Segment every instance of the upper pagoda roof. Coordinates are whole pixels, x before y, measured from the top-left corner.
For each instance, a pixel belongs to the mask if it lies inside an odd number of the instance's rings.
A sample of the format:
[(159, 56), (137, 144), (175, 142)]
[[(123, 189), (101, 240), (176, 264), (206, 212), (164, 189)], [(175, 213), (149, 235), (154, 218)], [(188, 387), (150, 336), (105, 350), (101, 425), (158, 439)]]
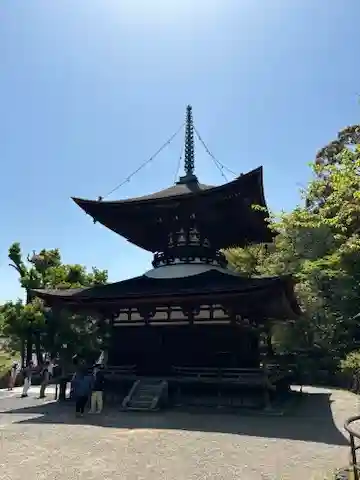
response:
[(258, 193), (256, 200), (260, 202), (262, 207), (266, 207), (263, 191), (263, 168), (259, 167), (245, 174), (242, 174), (232, 181), (219, 186), (209, 185), (199, 183), (196, 175), (191, 182), (187, 183), (177, 182), (172, 186), (154, 193), (142, 196), (119, 200), (110, 201), (81, 199), (76, 197), (71, 197), (79, 206), (83, 207), (82, 201), (88, 204), (123, 205), (135, 204), (137, 206), (145, 204), (153, 206), (163, 201), (180, 201), (185, 201), (192, 200), (196, 197), (203, 198), (215, 195), (219, 195), (224, 198), (234, 193), (242, 195)]
[[(193, 182), (186, 184), (178, 184), (154, 194), (136, 198), (114, 201), (91, 200), (72, 198), (79, 206), (96, 221), (143, 249), (153, 252), (161, 251), (166, 245), (168, 231), (166, 227), (171, 216), (184, 211), (196, 215), (197, 221), (205, 234), (209, 237), (211, 244), (214, 248), (225, 248), (245, 245), (251, 243), (269, 243), (273, 241), (274, 233), (270, 230), (266, 221), (268, 214), (263, 191), (263, 183), (262, 166), (246, 174), (240, 176), (233, 181), (223, 185), (214, 187)], [(262, 209), (254, 210), (253, 205), (259, 205)]]
[(144, 202), (155, 201), (156, 204), (158, 200), (185, 195), (192, 195), (209, 190), (215, 188), (221, 188), (216, 186), (202, 184), (197, 181), (192, 181), (194, 182), (188, 184), (178, 183), (172, 186), (154, 193), (152, 194), (120, 200), (110, 201), (94, 200), (96, 201), (81, 199), (74, 197), (73, 198), (74, 201), (81, 206), (79, 202), (84, 202), (112, 204), (127, 204), (134, 203), (138, 204)]

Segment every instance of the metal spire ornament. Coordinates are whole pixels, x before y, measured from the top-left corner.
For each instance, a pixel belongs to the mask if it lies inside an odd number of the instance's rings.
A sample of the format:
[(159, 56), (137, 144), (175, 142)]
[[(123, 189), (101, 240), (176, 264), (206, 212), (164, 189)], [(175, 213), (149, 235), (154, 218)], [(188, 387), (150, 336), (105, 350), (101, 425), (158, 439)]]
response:
[(185, 184), (196, 181), (197, 183), (197, 178), (194, 172), (195, 166), (194, 161), (195, 163), (194, 133), (193, 117), (192, 112), (192, 107), (188, 104), (186, 111), (185, 134), (184, 162), (185, 176), (181, 177), (178, 183)]
[(189, 104), (187, 107), (186, 114), (185, 138), (185, 172), (186, 176), (190, 176), (194, 174), (194, 130), (192, 112), (192, 108)]

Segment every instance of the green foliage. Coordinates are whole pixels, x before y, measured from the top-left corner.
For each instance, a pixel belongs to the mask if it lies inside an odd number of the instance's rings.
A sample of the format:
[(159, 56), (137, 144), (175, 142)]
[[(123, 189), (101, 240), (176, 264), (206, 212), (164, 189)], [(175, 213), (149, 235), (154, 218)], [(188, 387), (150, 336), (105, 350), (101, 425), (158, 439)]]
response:
[(6, 375), (11, 367), (15, 360), (19, 360), (14, 356), (12, 355), (8, 352), (1, 349), (0, 350), (0, 380)]
[(355, 125), (339, 133), (338, 139), (320, 151), (312, 165), (313, 177), (303, 194), (304, 205), (276, 217), (272, 215), (271, 226), (279, 233), (271, 247), (267, 249), (257, 246), (229, 250), (226, 254), (231, 265), (237, 270), (247, 275), (271, 275), (292, 274), (297, 282), (296, 290), (305, 314), (295, 325), (276, 329), (277, 345), (284, 350), (309, 349), (317, 348), (330, 357), (345, 355), (360, 338), (360, 330), (354, 317), (360, 310), (360, 210), (360, 126)]
[(7, 347), (13, 351), (20, 351), (21, 347), (21, 341), (26, 335), (28, 328), (28, 324), (24, 317), (24, 306), (22, 300), (17, 300), (19, 301), (5, 303), (0, 309), (0, 321), (2, 329), (1, 332), (2, 336), (7, 339)]
[(91, 317), (84, 315), (74, 315), (67, 312), (56, 313), (44, 306), (41, 300), (36, 297), (32, 299), (30, 289), (38, 288), (59, 289), (87, 287), (107, 283), (107, 272), (93, 267), (89, 273), (85, 267), (77, 264), (73, 265), (63, 264), (60, 253), (58, 249), (48, 250), (43, 249), (38, 253), (34, 253), (24, 261), (19, 242), (10, 246), (8, 255), (12, 266), (19, 273), (19, 281), (27, 293), (25, 304), (21, 300), (6, 303), (0, 307), (0, 332), (7, 339), (8, 349), (19, 352), (25, 340), (34, 341), (39, 362), (43, 352), (70, 358), (75, 353), (90, 354), (100, 348), (102, 339), (99, 333), (97, 322)]
[(264, 264), (267, 257), (267, 253), (266, 248), (262, 245), (253, 245), (246, 248), (234, 248), (230, 249), (225, 252), (227, 259), (231, 266), (237, 271), (247, 276), (253, 276), (259, 274), (260, 272), (259, 268)]
[(345, 359), (341, 360), (340, 365), (341, 371), (352, 374), (356, 372), (356, 371), (360, 371), (360, 350), (356, 350), (351, 352), (346, 355)]

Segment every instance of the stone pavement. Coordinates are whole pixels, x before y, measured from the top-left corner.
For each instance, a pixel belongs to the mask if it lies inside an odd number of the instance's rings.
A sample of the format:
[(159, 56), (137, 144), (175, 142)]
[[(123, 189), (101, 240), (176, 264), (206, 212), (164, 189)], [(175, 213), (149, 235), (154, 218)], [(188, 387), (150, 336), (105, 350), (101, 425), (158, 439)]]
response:
[[(17, 398), (21, 395), (23, 388), (21, 387), (16, 387), (11, 391), (10, 391), (6, 389), (0, 389), (0, 390), (0, 408), (1, 410), (4, 404), (1, 400), (4, 400), (10, 398)], [(38, 386), (32, 386), (29, 392), (30, 395), (33, 399), (40, 394), (40, 387)], [(55, 386), (51, 385), (47, 387), (47, 396), (50, 398), (55, 396)]]
[(100, 416), (87, 416), (83, 419), (75, 419), (72, 405), (63, 406), (49, 401), (39, 400), (33, 386), (30, 398), (19, 399), (19, 392), (0, 392), (0, 480), (91, 480), (95, 479), (120, 480), (234, 480), (309, 480), (323, 479), (325, 474), (337, 467), (346, 465), (349, 451), (346, 440), (341, 431), (345, 418), (359, 412), (357, 397), (349, 392), (308, 387), (303, 402), (292, 414), (281, 417), (253, 416), (213, 413), (184, 413), (173, 411), (149, 414), (109, 411)]

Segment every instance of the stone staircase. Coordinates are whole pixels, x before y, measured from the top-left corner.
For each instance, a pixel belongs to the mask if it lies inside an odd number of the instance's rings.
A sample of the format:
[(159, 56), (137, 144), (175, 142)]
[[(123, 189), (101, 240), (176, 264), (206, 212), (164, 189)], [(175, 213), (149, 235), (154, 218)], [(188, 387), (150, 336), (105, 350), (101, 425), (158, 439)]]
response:
[(159, 380), (142, 379), (135, 381), (127, 396), (125, 398), (122, 404), (123, 410), (134, 411), (154, 411), (159, 409), (160, 400), (165, 400), (167, 396), (168, 385), (167, 381)]

